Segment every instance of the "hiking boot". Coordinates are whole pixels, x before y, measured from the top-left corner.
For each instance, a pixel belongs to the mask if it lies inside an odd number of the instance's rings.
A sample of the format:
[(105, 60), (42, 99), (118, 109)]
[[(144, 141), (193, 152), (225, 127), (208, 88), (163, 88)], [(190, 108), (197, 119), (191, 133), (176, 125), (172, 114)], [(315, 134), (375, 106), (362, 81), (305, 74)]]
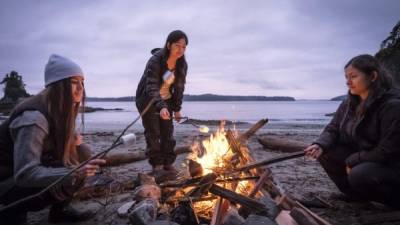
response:
[(70, 205), (69, 203), (58, 203), (53, 205), (52, 205), (49, 212), (48, 221), (51, 223), (72, 222), (86, 221), (94, 216), (94, 212), (87, 210), (83, 211), (79, 211), (71, 206)]

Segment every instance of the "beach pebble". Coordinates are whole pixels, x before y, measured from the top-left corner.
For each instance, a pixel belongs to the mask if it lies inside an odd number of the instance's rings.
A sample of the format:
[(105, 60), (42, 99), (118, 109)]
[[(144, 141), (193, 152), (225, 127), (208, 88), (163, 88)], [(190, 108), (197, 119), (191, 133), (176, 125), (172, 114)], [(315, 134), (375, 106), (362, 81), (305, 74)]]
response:
[(256, 225), (254, 224), (261, 225), (276, 225), (278, 224), (267, 217), (257, 215), (253, 214), (251, 214), (246, 220), (244, 224), (242, 225)]
[(171, 221), (165, 220), (159, 220), (152, 222), (147, 225), (180, 225), (176, 223)]
[(268, 209), (268, 217), (274, 219), (277, 217), (281, 210), (280, 209), (277, 205), (275, 201), (269, 197), (267, 196), (262, 196), (258, 201), (264, 204)]
[(132, 225), (146, 225), (150, 223), (155, 221), (157, 214), (158, 202), (152, 198), (148, 198), (143, 201), (140, 202), (134, 206), (134, 208), (130, 214), (129, 212), (129, 219)]
[(132, 202), (128, 202), (124, 204), (119, 208), (118, 208), (117, 212), (118, 216), (122, 218), (126, 218), (131, 210), (133, 206), (136, 202), (137, 201), (130, 201)]
[(245, 221), (245, 219), (241, 216), (239, 214), (237, 209), (231, 206), (227, 213), (225, 217), (223, 218), (222, 225), (242, 225)]
[(161, 198), (161, 189), (156, 185), (143, 185), (136, 188), (133, 193), (134, 197), (133, 196), (134, 200), (135, 200), (139, 202), (148, 198), (151, 198), (157, 201)]

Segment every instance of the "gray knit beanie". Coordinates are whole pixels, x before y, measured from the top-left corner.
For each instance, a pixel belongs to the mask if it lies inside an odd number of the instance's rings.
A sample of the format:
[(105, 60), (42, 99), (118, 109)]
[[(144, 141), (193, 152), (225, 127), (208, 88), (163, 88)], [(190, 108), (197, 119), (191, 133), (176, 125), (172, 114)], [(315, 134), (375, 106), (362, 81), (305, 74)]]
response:
[(55, 54), (52, 54), (49, 59), (48, 63), (46, 64), (45, 71), (45, 87), (53, 83), (61, 80), (67, 78), (75, 76), (79, 76), (83, 77), (83, 73), (81, 68), (75, 63), (69, 59)]

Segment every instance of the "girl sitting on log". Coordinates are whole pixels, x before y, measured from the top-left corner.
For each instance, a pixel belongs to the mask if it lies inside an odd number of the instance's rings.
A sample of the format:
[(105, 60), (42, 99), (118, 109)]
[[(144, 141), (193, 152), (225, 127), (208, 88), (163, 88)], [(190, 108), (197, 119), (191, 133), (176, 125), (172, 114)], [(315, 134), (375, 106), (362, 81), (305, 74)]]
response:
[(359, 55), (350, 60), (345, 67), (345, 75), (349, 91), (346, 99), (341, 103), (332, 120), (313, 144), (305, 149), (307, 155), (317, 159), (341, 192), (345, 194), (345, 200), (367, 200), (380, 202), (393, 207), (400, 208), (400, 91), (393, 87), (391, 78), (383, 69), (377, 59), (370, 55)]
[(149, 158), (149, 162), (153, 168), (152, 174), (156, 176), (164, 174), (175, 174), (176, 170), (173, 165), (176, 158), (174, 150), (176, 143), (173, 136), (173, 126), (172, 115), (178, 122), (181, 117), (181, 108), (188, 67), (184, 55), (186, 47), (188, 43), (188, 39), (185, 33), (177, 29), (169, 34), (165, 43), (164, 48), (151, 50), (153, 55), (149, 60), (137, 88), (136, 95), (136, 106), (141, 113), (153, 98), (155, 102), (142, 118), (147, 146), (147, 153)]
[[(72, 168), (88, 157), (88, 148), (82, 142), (82, 137), (75, 133), (75, 124), (79, 108), (84, 101), (84, 76), (80, 67), (69, 59), (56, 55), (51, 55), (45, 69), (45, 89), (38, 94), (23, 101), (14, 108), (10, 116), (0, 127), (0, 204), (7, 205), (39, 192), (58, 179), (70, 172)], [(43, 194), (30, 200), (21, 203), (0, 212), (0, 224), (26, 224), (27, 211), (37, 211), (50, 204), (49, 222), (55, 223), (60, 222), (74, 222), (88, 219), (94, 214), (89, 211), (80, 212), (68, 205), (73, 195), (84, 183), (86, 177), (93, 176), (98, 169), (106, 160), (96, 159), (91, 161), (76, 172)]]

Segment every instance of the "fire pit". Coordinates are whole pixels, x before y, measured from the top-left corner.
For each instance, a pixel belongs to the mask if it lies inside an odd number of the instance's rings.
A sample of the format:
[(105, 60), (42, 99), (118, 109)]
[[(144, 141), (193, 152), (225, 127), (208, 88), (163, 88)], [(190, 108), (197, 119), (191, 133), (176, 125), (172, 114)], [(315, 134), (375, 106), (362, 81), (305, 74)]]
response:
[[(221, 224), (311, 224), (330, 224), (280, 191), (273, 182), (271, 171), (267, 168), (259, 166), (252, 157), (247, 146), (247, 140), (259, 129), (266, 124), (268, 120), (263, 119), (251, 127), (247, 132), (240, 134), (234, 130), (225, 130), (223, 122), (215, 133), (211, 134), (209, 138), (193, 143), (192, 152), (188, 155), (187, 160), (183, 167), (183, 172), (179, 174), (176, 180), (162, 183), (158, 185), (153, 181), (144, 183), (136, 193), (141, 196), (141, 202), (148, 201), (139, 206), (150, 210), (152, 214), (147, 222), (154, 221), (157, 210), (166, 219), (179, 224), (191, 225), (208, 224), (216, 225)], [(130, 216), (132, 224), (147, 224), (145, 220), (137, 223), (137, 214)], [(146, 200), (146, 196), (152, 200)]]

